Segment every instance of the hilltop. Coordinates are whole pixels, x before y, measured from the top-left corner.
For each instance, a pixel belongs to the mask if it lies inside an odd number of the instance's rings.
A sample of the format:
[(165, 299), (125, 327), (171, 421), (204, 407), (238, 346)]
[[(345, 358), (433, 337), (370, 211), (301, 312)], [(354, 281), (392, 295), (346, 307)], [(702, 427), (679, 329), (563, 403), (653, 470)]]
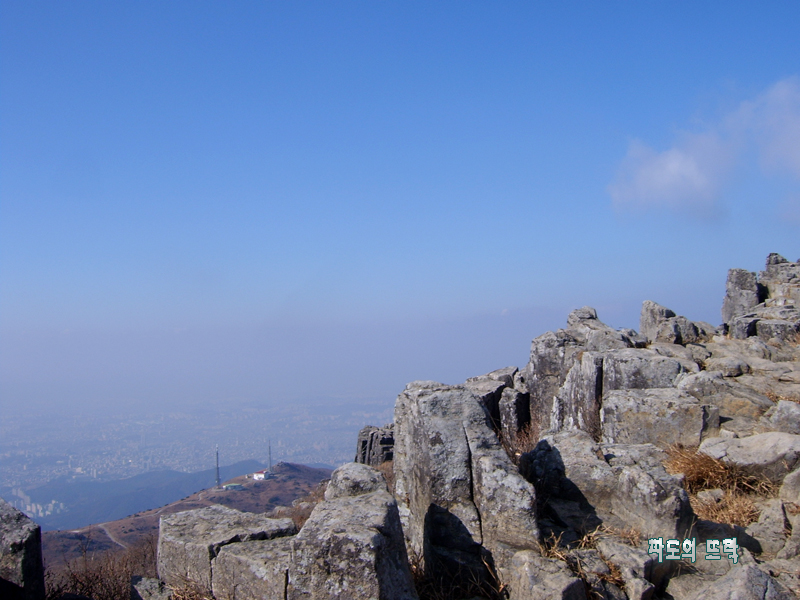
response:
[[(320, 482), (330, 477), (330, 469), (280, 462), (273, 467), (274, 477), (256, 482), (245, 475), (226, 480), (223, 484), (240, 484), (243, 490), (227, 491), (210, 487), (160, 507), (134, 513), (123, 518), (95, 524), (77, 529), (46, 531), (41, 535), (44, 561), (47, 566), (55, 566), (65, 561), (79, 557), (84, 549), (96, 553), (133, 546), (150, 536), (157, 536), (159, 519), (163, 515), (219, 504), (242, 511), (256, 513), (265, 512), (279, 506), (289, 506), (295, 500), (311, 493)], [(228, 467), (241, 472), (241, 463)]]

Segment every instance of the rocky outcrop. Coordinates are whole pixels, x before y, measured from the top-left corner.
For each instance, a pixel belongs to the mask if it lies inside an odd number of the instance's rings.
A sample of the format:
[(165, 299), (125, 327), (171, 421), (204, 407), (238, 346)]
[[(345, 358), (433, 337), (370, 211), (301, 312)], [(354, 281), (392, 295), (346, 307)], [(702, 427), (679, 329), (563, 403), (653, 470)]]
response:
[(41, 546), (41, 531), (39, 526), (26, 516), (0, 498), (0, 597), (9, 600), (40, 600), (44, 598), (45, 590)]
[(768, 256), (765, 269), (759, 275), (739, 269), (729, 271), (727, 288), (722, 313), (722, 317), (728, 332), (733, 338), (740, 339), (756, 336), (765, 341), (773, 339), (795, 342), (800, 331), (800, 261), (793, 263), (774, 253)]
[[(216, 506), (161, 517), (158, 558), (159, 576), (169, 587), (190, 589), (223, 600), (238, 598), (260, 598), (280, 600), (330, 600), (335, 599), (416, 600), (397, 505), (380, 473), (367, 465), (352, 463), (335, 470), (323, 501), (317, 505), (299, 533), (290, 519), (275, 519)], [(140, 594), (156, 588), (154, 582), (145, 582), (134, 588)]]
[(355, 462), (369, 465), (375, 467), (385, 462), (393, 460), (394, 432), (393, 424), (389, 424), (382, 427), (366, 426), (358, 433)]
[(676, 443), (686, 446), (698, 446), (706, 437), (719, 435), (719, 410), (717, 406), (700, 403), (696, 398), (675, 388), (657, 388), (651, 389), (616, 390), (609, 393), (604, 397), (600, 415), (602, 427), (602, 440), (607, 443), (641, 444), (652, 443), (664, 449)]
[[(633, 600), (711, 598), (789, 598), (800, 582), (800, 349), (796, 335), (800, 328), (800, 265), (770, 254), (764, 273), (729, 272), (721, 328), (689, 319), (649, 300), (642, 305), (640, 332), (606, 326), (591, 306), (570, 312), (565, 328), (534, 338), (527, 366), (499, 369), (453, 386), (430, 381), (410, 382), (396, 400), (393, 426), (364, 428), (359, 435), (355, 463), (336, 469), (324, 497), (298, 534), (284, 530), (278, 538), (259, 528), (196, 525), (201, 519), (162, 531), (165, 575), (172, 571), (223, 598), (254, 597), (290, 599), (367, 598), (415, 598), (408, 558), (428, 581), (465, 580), (502, 590), (509, 600), (552, 598)], [(696, 519), (681, 475), (665, 470), (666, 450), (677, 444), (699, 450), (755, 478), (768, 478), (780, 497), (757, 501), (760, 518), (744, 527)], [(687, 570), (648, 554), (648, 538), (679, 539), (695, 537), (699, 559)], [(707, 539), (736, 538), (741, 548), (735, 560), (705, 561)], [(393, 460), (394, 497), (374, 466)], [(722, 502), (724, 490), (704, 491), (703, 502)]]
[(648, 300), (643, 303), (640, 320), (640, 333), (650, 342), (663, 342), (671, 344), (691, 344), (707, 341), (716, 333), (716, 329), (710, 324), (703, 322), (693, 322), (682, 316), (677, 316), (673, 311), (654, 302)]
[(425, 569), (443, 573), (471, 572), (477, 577), (486, 576), (486, 564), (493, 562), (498, 571), (505, 572), (510, 568), (513, 555), (519, 550), (535, 548), (539, 540), (535, 508), (536, 500), (533, 486), (523, 479), (502, 448), (493, 430), (493, 423), (486, 400), (472, 391), (469, 386), (448, 386), (433, 382), (412, 382), (398, 398), (395, 407), (395, 428), (396, 440), (394, 470), (401, 517), (410, 552), (418, 558)]

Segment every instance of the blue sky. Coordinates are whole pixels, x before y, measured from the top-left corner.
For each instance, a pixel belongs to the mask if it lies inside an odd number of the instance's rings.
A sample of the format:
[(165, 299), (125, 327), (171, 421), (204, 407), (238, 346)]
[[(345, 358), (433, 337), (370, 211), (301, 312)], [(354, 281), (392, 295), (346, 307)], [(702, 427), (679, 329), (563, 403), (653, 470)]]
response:
[(0, 1), (0, 380), (4, 405), (36, 410), (104, 405), (282, 401), (318, 397), (373, 397), (387, 403), (412, 379), (429, 378), (452, 382), (508, 364), (524, 365), (531, 338), (563, 324), (570, 309), (589, 304), (612, 326), (637, 327), (641, 301), (653, 299), (689, 317), (718, 323), (726, 272), (730, 267), (761, 268), (768, 251), (800, 258), (800, 6), (791, 2), (672, 3), (289, 2), (8, 2)]

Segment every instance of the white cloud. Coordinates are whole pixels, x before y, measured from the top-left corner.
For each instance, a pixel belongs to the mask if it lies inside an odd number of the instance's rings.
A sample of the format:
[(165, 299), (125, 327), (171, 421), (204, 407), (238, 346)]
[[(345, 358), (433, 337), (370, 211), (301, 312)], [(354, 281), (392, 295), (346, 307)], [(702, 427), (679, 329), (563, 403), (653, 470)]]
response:
[(748, 117), (750, 127), (759, 151), (761, 164), (767, 171), (778, 170), (787, 171), (800, 179), (800, 79), (794, 77), (780, 81), (753, 102), (743, 103), (740, 112)]
[(628, 152), (619, 169), (616, 181), (608, 189), (616, 207), (641, 208), (653, 206), (675, 209), (692, 208), (705, 212), (712, 207), (725, 177), (732, 166), (734, 154), (730, 149), (730, 143), (721, 140), (714, 132), (696, 135), (684, 134), (680, 143), (666, 151), (658, 152), (636, 140), (630, 143)]
[(627, 154), (621, 163), (615, 181), (607, 187), (616, 208), (625, 209), (661, 208), (702, 213), (713, 211), (724, 187), (728, 181), (738, 158), (747, 147), (755, 148), (762, 168), (766, 174), (783, 172), (800, 179), (800, 79), (793, 77), (780, 81), (752, 100), (741, 103), (739, 107), (699, 133), (682, 132), (673, 147), (659, 152), (636, 140), (630, 143)]

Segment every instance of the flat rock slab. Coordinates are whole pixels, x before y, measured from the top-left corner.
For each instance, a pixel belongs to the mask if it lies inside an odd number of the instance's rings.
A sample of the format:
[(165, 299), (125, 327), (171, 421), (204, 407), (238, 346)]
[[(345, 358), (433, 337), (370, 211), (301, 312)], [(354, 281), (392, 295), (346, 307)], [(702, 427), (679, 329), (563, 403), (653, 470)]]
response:
[(769, 432), (742, 438), (730, 439), (714, 438), (704, 441), (700, 446), (699, 451), (721, 460), (741, 467), (747, 474), (759, 477), (765, 477), (776, 483), (781, 483), (786, 475), (800, 465), (800, 436), (781, 432)]
[(259, 514), (246, 513), (218, 505), (162, 516), (160, 520), (158, 550), (158, 572), (161, 579), (170, 586), (182, 586), (190, 582), (205, 593), (212, 590), (212, 561), (222, 547), (228, 544), (250, 540), (262, 540), (296, 534), (296, 527), (290, 519), (271, 519)]
[(5, 600), (38, 600), (45, 596), (44, 573), (41, 550), (41, 534), (40, 527), (28, 517), (0, 498), (0, 596)]

